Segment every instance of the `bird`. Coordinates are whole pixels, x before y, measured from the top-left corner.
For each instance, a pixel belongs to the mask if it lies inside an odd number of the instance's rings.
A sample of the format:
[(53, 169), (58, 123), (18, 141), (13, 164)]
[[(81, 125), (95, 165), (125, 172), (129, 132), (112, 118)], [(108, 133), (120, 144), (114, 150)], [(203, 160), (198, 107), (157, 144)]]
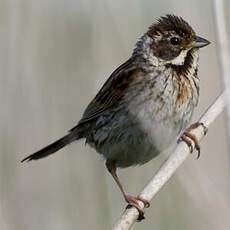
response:
[(198, 151), (199, 146), (194, 136), (190, 133), (191, 129), (204, 124), (196, 123), (188, 128), (195, 108), (198, 104), (199, 94), (198, 60), (199, 56), (199, 49), (210, 44), (209, 41), (197, 35), (193, 29), (182, 17), (170, 14), (159, 17), (149, 28), (137, 42), (130, 58), (116, 69), (110, 76), (99, 91), (86, 108), (79, 122), (63, 137), (23, 159), (21, 162), (36, 160), (46, 157), (54, 153), (73, 142), (81, 139), (85, 139), (86, 143), (97, 151), (105, 160), (105, 164), (107, 169), (112, 176), (122, 193), (126, 202), (130, 205), (136, 207), (139, 212), (139, 220), (143, 219), (144, 215), (143, 211), (140, 207), (138, 201), (142, 201), (144, 205), (149, 206), (149, 202), (140, 197), (130, 196), (124, 189), (117, 174), (117, 168), (123, 168), (145, 164), (166, 150), (174, 143), (178, 140), (185, 141), (191, 148), (193, 140)]

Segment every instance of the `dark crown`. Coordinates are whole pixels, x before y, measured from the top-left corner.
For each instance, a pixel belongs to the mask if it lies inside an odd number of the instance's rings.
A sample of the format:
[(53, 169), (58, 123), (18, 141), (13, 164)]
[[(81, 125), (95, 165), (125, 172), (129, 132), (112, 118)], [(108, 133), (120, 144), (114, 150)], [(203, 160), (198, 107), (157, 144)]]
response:
[(191, 26), (183, 19), (180, 17), (173, 15), (168, 14), (168, 15), (160, 17), (157, 22), (150, 26), (148, 31), (147, 34), (152, 37), (155, 35), (162, 34), (169, 31), (174, 31), (179, 35), (182, 37), (191, 37), (195, 36), (195, 33)]

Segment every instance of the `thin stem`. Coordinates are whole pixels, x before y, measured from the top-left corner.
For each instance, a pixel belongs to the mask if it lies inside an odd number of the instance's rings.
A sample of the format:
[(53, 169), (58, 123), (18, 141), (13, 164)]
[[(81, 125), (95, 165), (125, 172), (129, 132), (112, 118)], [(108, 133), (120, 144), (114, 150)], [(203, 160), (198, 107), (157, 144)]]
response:
[[(217, 49), (217, 53), (222, 79), (223, 79), (224, 89), (228, 88), (229, 89), (230, 83), (229, 72), (230, 74), (230, 52), (229, 41), (226, 24), (225, 15), (225, 7), (224, 5), (225, 1), (223, 0), (213, 0), (213, 4), (214, 18), (216, 26), (215, 25), (216, 33), (216, 38), (217, 42), (216, 45)], [(230, 90), (228, 90), (227, 92), (226, 90), (226, 98), (225, 96), (226, 104), (226, 131), (228, 139), (230, 138)], [(228, 148), (230, 151), (230, 143), (226, 143), (228, 144)]]

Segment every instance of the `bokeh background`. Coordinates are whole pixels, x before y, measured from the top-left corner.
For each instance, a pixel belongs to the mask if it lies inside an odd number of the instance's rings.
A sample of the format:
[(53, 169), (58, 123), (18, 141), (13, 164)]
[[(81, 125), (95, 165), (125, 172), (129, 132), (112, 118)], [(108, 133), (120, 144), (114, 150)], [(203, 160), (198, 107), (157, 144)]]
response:
[[(103, 159), (81, 141), (71, 145), (52, 156), (41, 161), (21, 164), (20, 159), (60, 137), (79, 120), (86, 106), (112, 71), (129, 57), (136, 41), (156, 18), (167, 13), (173, 13), (184, 17), (194, 28), (198, 34), (210, 40), (212, 44), (201, 51), (199, 74), (201, 81), (200, 102), (193, 120), (199, 117), (221, 90), (222, 82), (219, 72), (215, 37), (215, 28), (212, 1), (188, 0), (115, 0), (0, 0), (0, 152), (0, 230), (59, 230), (94, 229), (98, 230), (109, 229), (124, 209), (125, 204), (117, 187), (105, 169)], [(168, 183), (164, 187), (154, 200), (146, 213), (147, 220), (135, 225), (135, 229), (155, 229), (164, 230), (168, 229), (187, 230), (228, 230), (230, 225), (230, 159), (224, 127), (224, 117), (222, 114), (210, 128), (207, 136), (203, 142), (201, 158), (197, 161), (195, 155), (191, 155)], [(161, 156), (141, 167), (135, 167), (120, 171), (120, 176), (127, 190), (132, 194), (137, 194), (160, 166), (166, 156)], [(226, 0), (226, 12), (230, 11), (230, 3)], [(227, 19), (230, 24), (230, 15)]]

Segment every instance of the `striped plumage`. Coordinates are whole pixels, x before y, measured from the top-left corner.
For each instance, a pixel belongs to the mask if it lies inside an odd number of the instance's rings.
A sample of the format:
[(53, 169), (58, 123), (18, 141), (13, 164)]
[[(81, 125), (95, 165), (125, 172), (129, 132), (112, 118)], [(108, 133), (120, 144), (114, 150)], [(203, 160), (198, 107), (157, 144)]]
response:
[(139, 164), (144, 164), (165, 150), (177, 139), (179, 135), (186, 127), (190, 121), (195, 107), (198, 103), (199, 91), (199, 79), (197, 75), (198, 61), (198, 52), (200, 48), (209, 44), (208, 40), (198, 37), (188, 23), (181, 18), (172, 15), (168, 15), (159, 19), (157, 23), (153, 24), (137, 43), (131, 58), (115, 70), (86, 109), (80, 121), (75, 127), (71, 129), (67, 135), (57, 141), (27, 157), (23, 161), (36, 160), (52, 154), (72, 142), (85, 137), (87, 143), (105, 158), (107, 167), (115, 179), (123, 193), (126, 201), (137, 207), (136, 198), (126, 195), (116, 175), (116, 167), (126, 167)]

